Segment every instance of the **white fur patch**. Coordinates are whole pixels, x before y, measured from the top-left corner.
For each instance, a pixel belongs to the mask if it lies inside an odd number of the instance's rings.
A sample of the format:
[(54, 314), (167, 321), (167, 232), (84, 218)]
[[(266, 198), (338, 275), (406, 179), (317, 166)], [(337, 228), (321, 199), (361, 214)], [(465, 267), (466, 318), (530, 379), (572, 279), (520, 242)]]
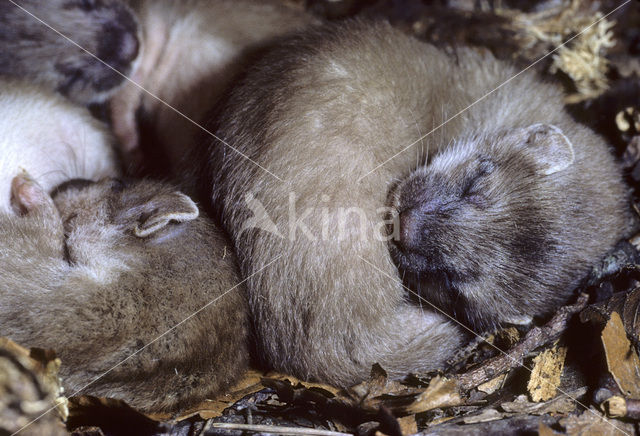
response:
[(16, 82), (0, 81), (0, 173), (0, 210), (10, 211), (10, 186), (13, 178), (25, 170), (46, 192), (65, 181), (74, 178), (96, 179), (118, 175), (110, 137), (101, 124), (91, 118), (85, 109), (71, 105), (60, 97)]

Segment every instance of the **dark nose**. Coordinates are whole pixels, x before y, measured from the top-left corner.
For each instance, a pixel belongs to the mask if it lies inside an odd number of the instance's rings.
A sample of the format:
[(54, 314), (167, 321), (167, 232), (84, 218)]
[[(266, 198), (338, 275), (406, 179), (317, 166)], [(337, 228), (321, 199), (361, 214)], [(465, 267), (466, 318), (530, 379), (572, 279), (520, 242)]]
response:
[(395, 236), (397, 245), (404, 251), (413, 251), (418, 247), (420, 240), (420, 227), (418, 211), (414, 209), (407, 209), (399, 214), (398, 219), (398, 224), (399, 228)]
[(112, 67), (120, 71), (126, 70), (138, 55), (139, 49), (139, 42), (136, 34), (133, 30), (119, 24), (109, 23), (103, 27), (102, 36), (98, 48), (98, 57), (103, 60)]

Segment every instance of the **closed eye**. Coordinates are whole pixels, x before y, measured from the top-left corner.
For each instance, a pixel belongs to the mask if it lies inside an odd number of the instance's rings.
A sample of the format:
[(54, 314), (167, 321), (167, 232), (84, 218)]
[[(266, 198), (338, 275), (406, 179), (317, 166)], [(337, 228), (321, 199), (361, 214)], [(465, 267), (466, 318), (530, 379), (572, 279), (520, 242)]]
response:
[(478, 160), (477, 166), (473, 174), (466, 179), (463, 185), (461, 197), (477, 196), (480, 189), (480, 184), (485, 177), (493, 172), (495, 168), (494, 162), (488, 156), (481, 156)]
[(70, 265), (74, 265), (76, 260), (72, 259), (72, 258), (71, 254), (67, 240), (68, 236), (65, 232), (64, 239), (64, 260)]
[(465, 198), (471, 195), (475, 195), (477, 193), (481, 179), (483, 178), (484, 174), (477, 174), (465, 180), (462, 190), (461, 195), (462, 198)]
[(73, 265), (76, 263), (74, 258), (72, 256), (71, 251), (69, 247), (68, 241), (69, 235), (71, 232), (70, 228), (73, 220), (77, 217), (77, 213), (73, 213), (63, 221), (64, 236), (64, 241), (63, 239), (64, 247), (64, 258), (67, 263)]
[(482, 175), (478, 175), (470, 179), (465, 185), (461, 198), (465, 202), (479, 209), (485, 209), (489, 206), (489, 201), (485, 193), (487, 190), (483, 184), (486, 176), (483, 173)]
[(484, 180), (484, 174), (480, 174), (473, 177), (466, 181), (461, 195), (461, 199), (466, 202), (476, 207), (483, 209), (488, 206), (488, 201), (487, 197), (483, 193), (482, 184)]
[(90, 11), (94, 9), (97, 5), (97, 1), (95, 0), (79, 0), (78, 4), (80, 8), (86, 11)]

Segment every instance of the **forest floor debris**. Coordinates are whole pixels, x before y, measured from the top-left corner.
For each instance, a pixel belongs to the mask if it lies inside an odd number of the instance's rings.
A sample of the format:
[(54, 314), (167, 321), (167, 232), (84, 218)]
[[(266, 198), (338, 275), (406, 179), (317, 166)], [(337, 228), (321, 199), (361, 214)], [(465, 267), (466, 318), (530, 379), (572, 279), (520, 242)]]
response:
[[(373, 366), (370, 379), (347, 390), (298, 380), (288, 375), (252, 371), (228, 393), (177, 415), (143, 415), (119, 400), (88, 397), (71, 398), (67, 404), (61, 393), (57, 375), (58, 360), (49, 352), (25, 349), (4, 339), (0, 343), (0, 430), (11, 434), (51, 408), (50, 412), (19, 434), (130, 435), (241, 435), (253, 433), (294, 434), (326, 436), (387, 434), (472, 435), (534, 433), (545, 435), (605, 435), (640, 434), (640, 264), (640, 236), (622, 243), (595, 268), (575, 303), (564, 307), (548, 320), (539, 320), (528, 330), (513, 326), (485, 334), (460, 351), (447, 371), (434, 374), (411, 374), (402, 380), (390, 380), (381, 366)], [(543, 75), (564, 85), (571, 113), (609, 140), (627, 169), (636, 209), (640, 174), (640, 7), (630, 3), (581, 34), (582, 30), (623, 3), (611, 0), (498, 1), (448, 0), (431, 4), (417, 0), (364, 2), (359, 0), (306, 0), (307, 6), (332, 19), (356, 16), (382, 17), (418, 37), (445, 48), (462, 43), (490, 50), (499, 58), (511, 60), (525, 68), (571, 37), (577, 38), (534, 66)]]

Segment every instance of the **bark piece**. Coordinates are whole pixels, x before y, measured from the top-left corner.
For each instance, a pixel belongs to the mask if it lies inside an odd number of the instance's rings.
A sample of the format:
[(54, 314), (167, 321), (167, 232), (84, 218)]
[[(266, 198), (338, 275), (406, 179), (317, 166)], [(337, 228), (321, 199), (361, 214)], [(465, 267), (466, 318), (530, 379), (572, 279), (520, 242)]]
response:
[(621, 391), (626, 396), (634, 398), (640, 398), (640, 359), (628, 339), (621, 318), (617, 312), (613, 312), (609, 321), (603, 330), (601, 335), (602, 341), (605, 351), (606, 359), (609, 370)]
[(527, 401), (526, 396), (522, 395), (512, 402), (506, 402), (501, 404), (501, 408), (506, 412), (522, 414), (541, 415), (551, 413), (569, 414), (577, 409), (577, 404), (576, 399), (585, 395), (587, 391), (587, 387), (583, 387), (563, 394), (549, 401), (540, 403)]

